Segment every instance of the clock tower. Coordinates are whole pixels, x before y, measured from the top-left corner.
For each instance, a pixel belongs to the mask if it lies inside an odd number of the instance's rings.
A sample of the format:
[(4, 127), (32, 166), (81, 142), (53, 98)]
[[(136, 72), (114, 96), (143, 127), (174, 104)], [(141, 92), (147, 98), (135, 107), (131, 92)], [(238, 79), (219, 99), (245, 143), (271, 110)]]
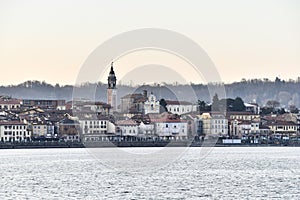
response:
[(117, 109), (117, 96), (116, 79), (117, 81), (113, 67), (113, 63), (112, 61), (110, 72), (107, 80), (108, 80), (107, 97), (107, 103), (111, 105), (112, 107), (112, 111), (116, 111)]

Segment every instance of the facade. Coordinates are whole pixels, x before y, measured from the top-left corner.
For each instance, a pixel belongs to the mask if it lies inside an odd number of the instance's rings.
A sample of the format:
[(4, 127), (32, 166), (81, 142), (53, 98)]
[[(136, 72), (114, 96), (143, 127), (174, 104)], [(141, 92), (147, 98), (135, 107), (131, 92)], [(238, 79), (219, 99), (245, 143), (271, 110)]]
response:
[(183, 120), (178, 117), (178, 115), (176, 115), (165, 112), (166, 113), (158, 114), (151, 114), (150, 117), (151, 123), (154, 123), (155, 135), (163, 139), (180, 140), (184, 140), (188, 138), (188, 124), (186, 120)]
[(54, 134), (55, 126), (51, 122), (47, 122), (43, 121), (44, 122), (33, 122), (29, 124), (28, 125), (28, 130), (32, 131), (31, 132), (32, 137), (37, 138), (43, 137), (46, 138), (51, 138), (55, 137), (55, 132)]
[(166, 100), (167, 106), (166, 106), (168, 111), (174, 114), (176, 114), (180, 115), (195, 111), (197, 111), (197, 106), (189, 102), (184, 101), (180, 101)]
[(0, 98), (0, 110), (13, 110), (18, 109), (20, 108), (22, 104), (22, 100), (9, 98)]
[(153, 113), (159, 113), (160, 109), (160, 105), (158, 100), (156, 100), (156, 98), (154, 94), (152, 92), (149, 96), (147, 101), (145, 101), (144, 106), (144, 114)]
[(259, 114), (255, 114), (250, 112), (227, 112), (227, 118), (231, 120), (235, 120), (233, 119), (248, 121), (255, 120), (259, 121), (260, 120), (260, 116)]
[(208, 135), (216, 135), (223, 136), (228, 135), (228, 121), (222, 113), (202, 113), (201, 118), (202, 120), (203, 134)]
[(261, 130), (260, 129), (260, 123), (255, 121), (249, 121), (239, 120), (235, 119), (230, 122), (230, 131), (229, 135), (235, 137), (241, 137), (245, 135), (256, 135), (260, 134)]
[(144, 136), (154, 136), (155, 132), (154, 128), (154, 124), (152, 123), (147, 123), (141, 122), (139, 125), (139, 134), (143, 135)]
[(157, 122), (155, 124), (156, 133), (159, 137), (166, 138), (172, 138), (180, 140), (181, 139), (187, 139), (188, 135), (187, 126), (187, 122), (186, 122), (182, 120), (163, 120), (165, 121)]
[(272, 134), (277, 135), (275, 134), (284, 135), (288, 135), (293, 136), (297, 135), (297, 124), (293, 122), (285, 121), (270, 121), (263, 125), (265, 125), (269, 127)]
[(113, 61), (111, 64), (111, 69), (108, 77), (108, 81), (107, 96), (107, 104), (111, 105), (112, 109), (112, 111), (116, 111), (117, 109), (117, 94), (116, 81), (117, 81), (113, 67)]
[(59, 133), (60, 137), (66, 141), (80, 141), (80, 125), (78, 121), (73, 119), (67, 118), (65, 118), (59, 122)]
[(65, 100), (52, 100), (34, 99), (23, 99), (23, 106), (26, 107), (38, 107), (42, 109), (61, 109), (65, 108)]
[(0, 124), (0, 141), (3, 142), (16, 142), (29, 141), (31, 137), (30, 133), (27, 129), (27, 125), (26, 124), (19, 121), (1, 121)]
[(115, 134), (115, 125), (111, 122), (107, 116), (98, 116), (94, 118), (87, 116), (81, 116), (80, 118), (79, 116), (80, 130), (82, 134), (82, 137), (84, 141), (103, 141), (107, 139), (107, 136)]
[(139, 132), (139, 125), (136, 121), (132, 120), (119, 120), (121, 121), (117, 121), (118, 134), (122, 136), (138, 136)]

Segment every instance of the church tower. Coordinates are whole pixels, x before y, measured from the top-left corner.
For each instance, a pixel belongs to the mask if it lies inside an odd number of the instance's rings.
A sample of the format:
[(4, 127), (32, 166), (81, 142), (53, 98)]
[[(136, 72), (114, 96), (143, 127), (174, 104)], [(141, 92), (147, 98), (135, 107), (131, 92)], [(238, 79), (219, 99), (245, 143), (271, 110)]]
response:
[(111, 105), (112, 107), (112, 111), (116, 111), (117, 109), (117, 96), (116, 79), (117, 81), (113, 67), (113, 61), (111, 64), (110, 74), (109, 72), (108, 80), (107, 97), (107, 103)]

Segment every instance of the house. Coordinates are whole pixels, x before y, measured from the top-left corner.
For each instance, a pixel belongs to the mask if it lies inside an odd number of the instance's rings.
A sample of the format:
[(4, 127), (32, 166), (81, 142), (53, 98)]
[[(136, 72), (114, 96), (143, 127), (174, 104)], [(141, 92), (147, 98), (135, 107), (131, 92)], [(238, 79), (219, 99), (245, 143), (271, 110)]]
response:
[(66, 141), (79, 141), (81, 140), (80, 133), (80, 125), (78, 121), (74, 119), (68, 118), (70, 117), (66, 117), (60, 121), (59, 124), (59, 134), (60, 138), (64, 139)]
[(29, 131), (27, 129), (27, 124), (24, 123), (19, 121), (0, 121), (0, 141), (3, 142), (15, 142), (30, 141), (31, 136)]
[(40, 138), (42, 137), (47, 138), (51, 138), (55, 137), (55, 131), (54, 133), (55, 128), (54, 124), (49, 121), (38, 121), (34, 120), (33, 122), (28, 124), (28, 130), (32, 132), (31, 133), (32, 137), (36, 138)]
[(155, 134), (159, 137), (163, 139), (180, 140), (186, 140), (188, 137), (188, 130), (187, 121), (180, 119), (178, 115), (176, 115), (165, 112), (159, 115), (150, 115), (150, 119), (152, 123), (154, 123)]
[(120, 120), (116, 122), (118, 131), (117, 134), (121, 136), (138, 136), (139, 132), (139, 125), (136, 121), (132, 120)]

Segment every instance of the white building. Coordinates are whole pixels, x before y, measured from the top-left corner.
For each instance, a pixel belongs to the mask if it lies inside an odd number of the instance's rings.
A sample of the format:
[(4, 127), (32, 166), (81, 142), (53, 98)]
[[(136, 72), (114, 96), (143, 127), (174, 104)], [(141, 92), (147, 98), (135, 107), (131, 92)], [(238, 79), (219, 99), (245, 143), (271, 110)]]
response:
[(152, 94), (154, 93), (151, 93), (148, 98), (148, 100), (144, 102), (144, 110), (145, 114), (152, 113), (159, 113), (160, 107), (159, 101), (157, 100), (156, 99), (155, 95)]
[(104, 116), (93, 118), (89, 116), (80, 116), (78, 122), (79, 120), (80, 127), (80, 131), (85, 141), (102, 141), (107, 140), (107, 136), (111, 135), (115, 133), (115, 125), (110, 121), (108, 117)]
[(28, 141), (29, 141), (31, 136), (29, 131), (27, 129), (27, 125), (24, 123), (17, 121), (7, 121), (3, 122), (4, 121), (0, 122), (0, 141), (3, 142)]
[(234, 119), (236, 120), (232, 120), (230, 126), (230, 135), (232, 136), (241, 137), (244, 135), (255, 135), (260, 133), (261, 132), (260, 127), (260, 123), (256, 121), (248, 121), (240, 120)]
[(182, 120), (177, 116), (166, 112), (159, 115), (150, 115), (150, 119), (152, 123), (154, 123), (155, 134), (160, 137), (164, 139), (172, 139), (181, 140), (187, 139), (188, 135), (188, 126), (187, 121), (183, 120)]
[(178, 101), (166, 100), (167, 106), (166, 106), (168, 111), (174, 114), (176, 114), (180, 115), (195, 111), (197, 111), (197, 105), (193, 104), (189, 102), (183, 101)]
[(247, 112), (250, 112), (255, 114), (259, 114), (260, 112), (260, 106), (259, 108), (258, 104), (254, 103), (244, 103), (244, 105), (246, 109)]
[(142, 122), (141, 122), (139, 126), (139, 134), (146, 136), (153, 136), (155, 132), (154, 128), (154, 124), (152, 123), (146, 124)]
[(139, 125), (136, 121), (132, 120), (121, 120), (117, 121), (117, 127), (118, 131), (121, 136), (138, 136), (139, 132)]

